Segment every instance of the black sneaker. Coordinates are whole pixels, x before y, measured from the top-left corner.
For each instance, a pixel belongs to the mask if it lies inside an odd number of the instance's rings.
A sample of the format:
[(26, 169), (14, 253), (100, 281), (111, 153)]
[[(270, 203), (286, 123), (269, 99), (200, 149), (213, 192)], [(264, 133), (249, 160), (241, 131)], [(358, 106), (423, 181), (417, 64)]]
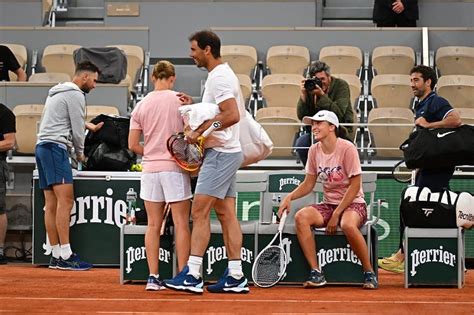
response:
[(7, 264), (7, 259), (4, 255), (0, 255), (0, 265), (4, 265)]
[(322, 272), (321, 272), (317, 270), (313, 269), (310, 271), (310, 275), (308, 279), (303, 285), (305, 288), (309, 288), (320, 287), (326, 285), (326, 280)]
[(375, 273), (371, 272), (364, 272), (364, 281), (363, 288), (366, 289), (377, 289), (378, 287), (378, 282)]
[(50, 262), (48, 268), (53, 269), (58, 269), (58, 266), (60, 258), (56, 258), (52, 256), (51, 255)]

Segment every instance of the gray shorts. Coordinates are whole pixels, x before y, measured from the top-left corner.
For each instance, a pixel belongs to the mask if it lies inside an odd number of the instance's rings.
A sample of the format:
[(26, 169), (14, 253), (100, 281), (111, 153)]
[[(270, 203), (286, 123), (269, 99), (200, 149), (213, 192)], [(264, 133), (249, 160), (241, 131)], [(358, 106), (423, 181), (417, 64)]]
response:
[(7, 162), (4, 160), (0, 159), (0, 214), (4, 214), (6, 211), (6, 184), (8, 173)]
[(224, 199), (227, 197), (236, 197), (236, 173), (240, 166), (243, 160), (243, 156), (242, 152), (232, 153), (227, 153), (219, 152), (213, 149), (206, 149), (203, 164), (200, 169), (196, 186), (195, 194), (206, 194), (220, 199)]

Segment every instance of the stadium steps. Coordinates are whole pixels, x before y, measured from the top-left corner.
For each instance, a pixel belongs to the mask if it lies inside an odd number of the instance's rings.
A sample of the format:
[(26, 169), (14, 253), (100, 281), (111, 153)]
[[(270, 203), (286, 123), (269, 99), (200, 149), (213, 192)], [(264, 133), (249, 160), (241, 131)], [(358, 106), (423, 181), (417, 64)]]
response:
[(343, 27), (361, 27), (374, 26), (372, 19), (373, 4), (375, 0), (325, 0), (323, 3), (322, 22), (321, 20), (322, 26)]

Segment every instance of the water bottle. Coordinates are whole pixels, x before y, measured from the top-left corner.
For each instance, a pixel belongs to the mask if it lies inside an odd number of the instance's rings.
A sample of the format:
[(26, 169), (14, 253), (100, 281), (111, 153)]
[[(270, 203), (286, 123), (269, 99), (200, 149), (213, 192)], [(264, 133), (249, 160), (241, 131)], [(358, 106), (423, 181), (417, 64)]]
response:
[(126, 200), (128, 204), (127, 219), (127, 223), (133, 225), (135, 222), (135, 210), (136, 206), (137, 194), (134, 190), (134, 188), (129, 188), (129, 189), (126, 194)]
[(272, 218), (271, 222), (274, 224), (277, 223), (277, 217), (279, 206), (276, 193), (275, 195), (274, 193), (272, 196)]

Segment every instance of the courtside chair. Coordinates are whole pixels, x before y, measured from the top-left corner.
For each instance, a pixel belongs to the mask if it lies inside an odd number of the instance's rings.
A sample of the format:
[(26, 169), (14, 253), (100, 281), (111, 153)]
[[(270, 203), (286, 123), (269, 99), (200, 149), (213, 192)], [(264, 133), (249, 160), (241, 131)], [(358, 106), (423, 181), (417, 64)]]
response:
[(296, 106), (300, 96), (301, 82), (305, 78), (300, 74), (272, 74), (264, 77), (262, 81), (262, 86), (261, 91), (267, 107), (287, 107), (296, 108)]
[(249, 76), (253, 76), (253, 71), (257, 63), (257, 52), (255, 47), (247, 45), (222, 45), (221, 48), (221, 54), (223, 62), (229, 63), (228, 64), (236, 74), (241, 74)]
[[(437, 91), (438, 95), (443, 97), (447, 99), (451, 105), (455, 108), (474, 108), (474, 75), (443, 75), (438, 79), (437, 86)], [(472, 66), (474, 67), (474, 63)]]
[[(403, 158), (402, 152), (399, 147), (408, 137), (413, 130), (414, 126), (414, 116), (412, 111), (408, 108), (388, 107), (386, 108), (375, 108), (370, 111), (368, 118), (368, 129), (370, 136), (369, 145), (369, 149), (375, 149), (377, 157), (392, 158)], [(410, 124), (410, 126), (401, 126), (379, 125), (375, 126), (374, 124)], [(382, 149), (384, 148), (394, 148), (392, 149)]]
[(35, 73), (30, 76), (28, 80), (28, 82), (37, 83), (56, 83), (69, 82), (71, 81), (71, 77), (66, 73), (54, 73), (47, 72), (43, 73)]
[(26, 104), (24, 105), (18, 105), (13, 108), (13, 112), (16, 117), (16, 152), (23, 154), (35, 154), (35, 147), (37, 139), (37, 133), (39, 128), (39, 124), (44, 107), (44, 105), (36, 104)]
[(465, 124), (473, 125), (474, 127), (474, 107), (470, 107), (472, 108), (456, 108), (461, 118), (462, 123)]
[(303, 74), (305, 69), (308, 67), (310, 60), (310, 53), (307, 47), (302, 46), (283, 45), (279, 46), (273, 46), (268, 49), (266, 57), (266, 65), (269, 70), (272, 74)]
[(82, 47), (78, 45), (68, 44), (56, 44), (52, 45), (46, 46), (43, 52), (42, 61), (42, 66), (45, 68), (46, 72), (59, 73), (66, 73), (72, 78), (75, 72), (75, 63), (73, 58), (73, 54), (75, 50)]
[(245, 101), (248, 101), (253, 91), (252, 82), (249, 76), (244, 74), (236, 74), (237, 78), (238, 78), (243, 97)]
[(87, 105), (86, 108), (86, 121), (88, 122), (90, 121), (97, 116), (101, 114), (114, 115), (119, 115), (119, 111), (116, 107), (112, 106), (102, 105)]
[(357, 47), (353, 46), (328, 46), (321, 49), (319, 56), (319, 60), (324, 62), (329, 65), (331, 69), (331, 73), (356, 75), (361, 68), (363, 59), (361, 49)]
[(404, 46), (381, 46), (375, 48), (372, 53), (372, 66), (375, 71), (377, 75), (384, 74), (400, 74), (407, 75), (415, 64), (415, 54), (414, 50), (410, 47)]
[(442, 47), (437, 50), (435, 60), (436, 66), (442, 76), (447, 75), (451, 75), (455, 74), (460, 75), (474, 75), (474, 47), (456, 46), (448, 46), (446, 47)]
[(410, 76), (406, 74), (383, 74), (373, 77), (371, 85), (371, 93), (376, 102), (376, 107), (380, 108), (383, 107), (392, 107), (409, 108), (411, 105), (413, 97), (413, 93), (410, 81)]
[[(26, 71), (27, 63), (27, 50), (25, 46), (20, 44), (0, 43), (0, 45), (6, 46), (7, 47), (12, 51), (21, 67)], [(17, 78), (16, 74), (10, 71), (9, 74), (10, 81), (15, 81), (18, 79)]]
[[(259, 109), (256, 114), (256, 121), (260, 123), (266, 131), (273, 142), (274, 146), (271, 157), (281, 157), (288, 158), (292, 157), (293, 146), (295, 135), (300, 129), (299, 123), (300, 123), (296, 113), (296, 107), (291, 108), (287, 107), (268, 107)], [(271, 123), (288, 123), (293, 125), (271, 125)], [(266, 124), (270, 122), (270, 126)]]

